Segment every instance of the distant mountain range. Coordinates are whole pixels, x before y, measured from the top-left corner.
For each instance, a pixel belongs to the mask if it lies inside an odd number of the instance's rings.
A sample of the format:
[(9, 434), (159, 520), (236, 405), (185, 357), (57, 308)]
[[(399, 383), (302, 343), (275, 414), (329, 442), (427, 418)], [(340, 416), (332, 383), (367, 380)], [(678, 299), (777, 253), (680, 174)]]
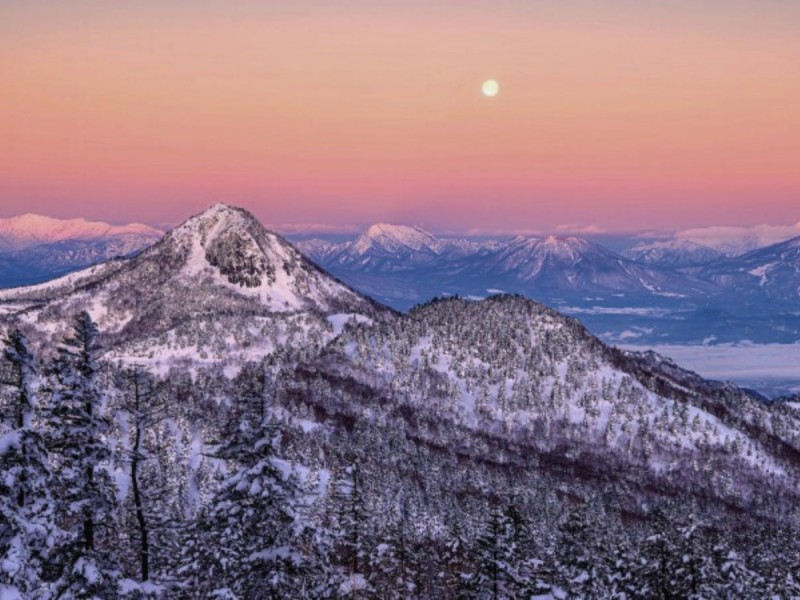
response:
[[(688, 288), (693, 292), (708, 291), (709, 286), (684, 275), (628, 259), (586, 239), (551, 236), (541, 238), (519, 236), (509, 240), (477, 242), (465, 239), (442, 239), (415, 227), (379, 224), (371, 227), (355, 240), (337, 244), (313, 240), (298, 243), (298, 248), (326, 269), (361, 288), (365, 288), (379, 299), (399, 309), (406, 309), (416, 303), (441, 295), (483, 296), (501, 291), (527, 293), (542, 297), (623, 294), (639, 295), (685, 296)], [(385, 281), (394, 277), (403, 279), (405, 283), (396, 293)]]
[[(712, 343), (744, 341), (792, 343), (800, 340), (800, 313), (796, 308), (800, 292), (800, 237), (735, 256), (687, 239), (638, 243), (619, 254), (594, 241), (572, 236), (517, 237), (503, 240), (485, 240), (439, 237), (417, 227), (376, 223), (355, 239), (339, 242), (317, 239), (297, 241), (294, 245), (315, 263), (360, 292), (401, 311), (436, 297), (457, 296), (479, 298), (501, 293), (514, 293), (533, 298), (581, 319), (594, 332), (607, 341), (619, 343)], [(29, 215), (0, 221), (0, 288), (45, 281), (109, 259), (133, 255), (162, 238), (163, 232), (145, 225), (116, 226), (77, 219), (67, 221)]]
[(794, 342), (800, 339), (800, 318), (795, 307), (800, 294), (800, 260), (796, 252), (800, 237), (736, 256), (684, 239), (638, 244), (620, 254), (590, 240), (567, 236), (518, 237), (508, 240), (477, 241), (465, 239), (440, 238), (415, 227), (381, 224), (370, 227), (355, 240), (338, 243), (316, 240), (299, 241), (296, 246), (318, 264), (358, 290), (402, 311), (434, 297), (455, 295), (480, 298), (499, 293), (519, 293), (580, 317), (592, 330), (609, 341), (635, 341), (644, 343), (729, 341)]
[(63, 220), (32, 214), (0, 220), (0, 288), (38, 283), (116, 257), (128, 256), (154, 243), (163, 235), (163, 231), (141, 224), (115, 225), (78, 219)]
[(645, 264), (671, 268), (677, 268), (703, 265), (726, 258), (726, 254), (710, 247), (687, 240), (679, 239), (642, 243), (636, 245), (622, 253), (626, 258)]

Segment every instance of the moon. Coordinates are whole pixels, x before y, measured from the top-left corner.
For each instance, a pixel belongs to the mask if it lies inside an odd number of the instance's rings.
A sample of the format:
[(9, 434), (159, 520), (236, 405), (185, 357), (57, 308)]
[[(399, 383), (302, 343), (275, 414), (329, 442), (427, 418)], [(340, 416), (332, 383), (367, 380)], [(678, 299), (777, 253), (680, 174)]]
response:
[(498, 82), (494, 79), (490, 79), (483, 82), (481, 89), (484, 96), (489, 97), (494, 97), (498, 95), (500, 87)]

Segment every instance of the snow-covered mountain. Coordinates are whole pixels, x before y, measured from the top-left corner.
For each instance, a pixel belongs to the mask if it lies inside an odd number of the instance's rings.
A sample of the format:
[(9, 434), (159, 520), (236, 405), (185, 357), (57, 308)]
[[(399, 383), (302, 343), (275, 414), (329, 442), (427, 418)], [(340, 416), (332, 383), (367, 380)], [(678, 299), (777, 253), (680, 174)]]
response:
[(161, 236), (163, 232), (152, 227), (138, 223), (123, 225), (113, 225), (103, 222), (90, 221), (83, 219), (72, 219), (64, 220), (33, 214), (26, 214), (16, 217), (0, 219), (0, 248), (17, 250), (45, 244), (78, 240), (97, 240), (113, 238), (121, 238), (127, 240), (141, 239), (150, 244)]
[(684, 239), (673, 239), (671, 240), (640, 243), (621, 253), (627, 258), (644, 264), (670, 268), (692, 267), (707, 264), (725, 257), (724, 252)]
[(31, 214), (0, 220), (0, 288), (37, 283), (117, 257), (129, 256), (154, 243), (163, 236), (163, 232), (147, 225), (133, 224), (118, 226), (100, 222), (87, 221), (83, 219), (62, 220)]
[(338, 244), (326, 243), (320, 240), (312, 240), (298, 243), (298, 248), (314, 260), (330, 269), (342, 269), (373, 273), (390, 273), (428, 267), (435, 264), (473, 254), (491, 245), (463, 239), (439, 238), (418, 227), (378, 223), (371, 226), (355, 240)]
[(30, 329), (34, 337), (64, 334), (71, 315), (86, 309), (105, 333), (105, 343), (123, 356), (142, 358), (159, 356), (192, 358), (199, 355), (211, 361), (226, 357), (231, 347), (246, 348), (258, 355), (274, 349), (277, 338), (298, 336), (316, 339), (307, 329), (316, 327), (320, 335), (333, 333), (334, 326), (326, 321), (327, 315), (340, 314), (372, 315), (385, 311), (320, 270), (280, 237), (264, 229), (248, 211), (218, 204), (168, 233), (161, 241), (132, 258), (111, 261), (44, 284), (0, 292), (0, 308)]
[(396, 308), (403, 309), (441, 295), (458, 295), (481, 297), (502, 291), (522, 294), (551, 301), (563, 299), (608, 297), (614, 295), (677, 298), (709, 293), (712, 286), (688, 276), (628, 259), (590, 241), (574, 237), (549, 236), (541, 238), (520, 236), (506, 241), (480, 241), (439, 238), (416, 228), (398, 226), (374, 225), (355, 241), (329, 245), (320, 241), (300, 243), (299, 247), (320, 265), (357, 289)]
[(688, 240), (715, 249), (729, 256), (739, 256), (758, 249), (781, 243), (800, 235), (800, 222), (787, 226), (779, 225), (760, 225), (749, 227), (715, 226), (696, 228), (677, 232), (674, 238)]
[(758, 297), (761, 296), (772, 301), (783, 301), (795, 303), (800, 299), (800, 236), (787, 241), (753, 251), (743, 255), (712, 264), (700, 271), (701, 276), (732, 293)]
[(451, 299), (434, 301), (379, 326), (357, 325), (332, 342), (315, 366), (316, 377), (325, 372), (329, 381), (355, 381), (374, 390), (375, 395), (409, 406), (424, 444), (440, 444), (434, 430), (424, 429), (425, 411), (435, 412), (435, 422), (457, 424), (466, 432), (459, 441), (463, 453), (477, 452), (480, 443), (472, 437), (514, 440), (516, 447), (504, 460), (525, 464), (535, 454), (542, 465), (556, 457), (595, 471), (595, 476), (626, 479), (622, 471), (613, 476), (606, 468), (643, 469), (643, 480), (661, 480), (660, 487), (684, 486), (688, 480), (715, 495), (722, 491), (716, 477), (700, 473), (737, 473), (742, 476), (735, 493), (754, 494), (760, 486), (782, 480), (782, 485), (797, 486), (783, 475), (798, 468), (792, 456), (800, 446), (793, 432), (770, 428), (766, 435), (778, 444), (762, 443), (752, 431), (771, 409), (733, 386), (708, 382), (656, 355), (631, 355), (606, 347), (577, 322), (541, 305), (519, 297), (499, 296), (479, 302)]
[(653, 267), (642, 265), (614, 253), (600, 245), (581, 238), (549, 236), (544, 238), (516, 237), (496, 251), (475, 259), (464, 261), (459, 267), (461, 276), (487, 278), (497, 277), (496, 286), (512, 287), (510, 291), (524, 291), (536, 297), (554, 297), (560, 294), (600, 294), (621, 293), (633, 295), (641, 294), (671, 297), (678, 297), (701, 292), (709, 287), (700, 282)]
[[(788, 243), (771, 246), (738, 258), (727, 257), (715, 249), (684, 239), (642, 244), (623, 256), (591, 240), (568, 236), (518, 237), (508, 240), (480, 241), (440, 238), (414, 228), (381, 225), (372, 227), (357, 240), (337, 244), (318, 240), (297, 244), (310, 258), (355, 289), (401, 311), (437, 297), (456, 295), (476, 299), (500, 293), (522, 294), (581, 318), (591, 331), (612, 342), (667, 344), (752, 341), (768, 343), (795, 343), (800, 341), (800, 315), (788, 304), (775, 305), (776, 298), (791, 301), (800, 284), (793, 286), (793, 269)], [(762, 273), (767, 276), (762, 287)]]

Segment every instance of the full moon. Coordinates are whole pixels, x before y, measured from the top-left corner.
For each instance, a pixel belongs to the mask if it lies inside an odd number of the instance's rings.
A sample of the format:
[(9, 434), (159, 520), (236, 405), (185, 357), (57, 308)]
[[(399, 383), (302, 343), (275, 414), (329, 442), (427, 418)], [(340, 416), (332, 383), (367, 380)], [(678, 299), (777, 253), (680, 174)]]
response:
[(483, 82), (482, 87), (482, 92), (484, 96), (489, 97), (495, 97), (499, 92), (499, 83), (495, 80), (491, 79)]

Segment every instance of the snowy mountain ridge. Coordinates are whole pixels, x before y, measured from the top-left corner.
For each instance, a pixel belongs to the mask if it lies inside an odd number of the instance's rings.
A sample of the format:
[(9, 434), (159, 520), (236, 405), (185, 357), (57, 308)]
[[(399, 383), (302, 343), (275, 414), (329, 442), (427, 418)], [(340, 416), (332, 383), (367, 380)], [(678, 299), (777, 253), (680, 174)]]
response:
[(672, 268), (689, 267), (707, 264), (725, 257), (725, 253), (687, 239), (673, 239), (671, 240), (640, 243), (622, 253), (626, 258), (645, 264)]
[(140, 223), (133, 223), (125, 225), (114, 225), (103, 222), (90, 221), (80, 218), (63, 220), (30, 213), (14, 217), (0, 219), (0, 247), (17, 250), (37, 245), (74, 240), (96, 240), (101, 238), (122, 237), (135, 237), (149, 240), (151, 243), (163, 235), (163, 231)]
[(436, 253), (440, 252), (444, 242), (431, 234), (418, 227), (395, 225), (389, 225), (382, 222), (371, 226), (360, 236), (354, 241), (351, 247), (353, 252), (363, 255), (372, 250), (377, 250), (391, 253), (407, 248), (417, 251), (428, 251)]
[(35, 284), (118, 257), (130, 256), (158, 241), (163, 235), (162, 231), (142, 224), (114, 225), (80, 219), (62, 220), (30, 214), (8, 219), (0, 219), (0, 288)]
[(786, 302), (794, 305), (800, 296), (800, 236), (792, 239), (747, 253), (743, 255), (716, 262), (703, 268), (700, 275), (723, 288), (754, 296), (764, 296), (774, 302)]

